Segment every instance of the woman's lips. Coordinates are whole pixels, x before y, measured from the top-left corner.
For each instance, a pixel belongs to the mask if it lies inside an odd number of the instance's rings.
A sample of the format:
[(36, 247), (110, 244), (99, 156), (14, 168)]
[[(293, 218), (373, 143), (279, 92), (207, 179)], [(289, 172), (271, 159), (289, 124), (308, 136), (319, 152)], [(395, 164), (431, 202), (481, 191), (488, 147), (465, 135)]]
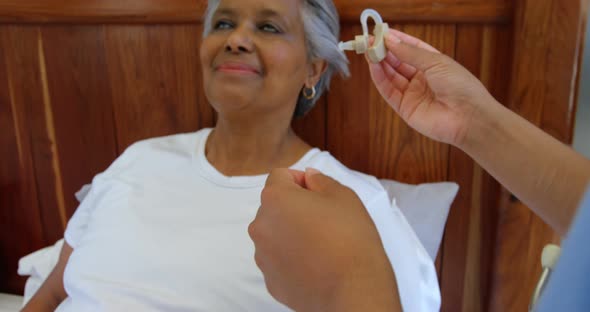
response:
[(231, 63), (225, 63), (216, 67), (216, 70), (220, 72), (228, 73), (232, 74), (253, 75), (258, 75), (261, 73), (255, 67), (247, 64), (230, 62)]

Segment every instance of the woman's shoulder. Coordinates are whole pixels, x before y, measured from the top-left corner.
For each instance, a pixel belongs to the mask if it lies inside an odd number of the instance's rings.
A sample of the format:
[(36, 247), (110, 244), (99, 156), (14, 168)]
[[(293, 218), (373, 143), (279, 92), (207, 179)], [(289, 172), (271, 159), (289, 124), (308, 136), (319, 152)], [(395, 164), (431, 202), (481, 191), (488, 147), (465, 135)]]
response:
[(199, 140), (207, 136), (211, 129), (205, 128), (195, 132), (175, 134), (171, 135), (150, 138), (138, 141), (132, 144), (126, 149), (124, 153), (133, 153), (151, 151), (171, 151), (192, 153), (196, 147)]
[(382, 196), (387, 196), (387, 193), (376, 177), (351, 169), (344, 165), (327, 151), (321, 151), (316, 149), (312, 156), (304, 163), (299, 165), (298, 168), (293, 169), (304, 170), (307, 168), (313, 168), (318, 170), (324, 174), (331, 177), (340, 183), (352, 189), (360, 198), (365, 205), (377, 197)]
[(125, 168), (148, 165), (149, 166), (168, 161), (185, 159), (190, 160), (195, 153), (200, 140), (206, 137), (211, 129), (202, 129), (198, 131), (189, 133), (183, 133), (145, 139), (136, 142), (127, 147), (124, 151), (109, 167), (105, 172), (115, 172)]

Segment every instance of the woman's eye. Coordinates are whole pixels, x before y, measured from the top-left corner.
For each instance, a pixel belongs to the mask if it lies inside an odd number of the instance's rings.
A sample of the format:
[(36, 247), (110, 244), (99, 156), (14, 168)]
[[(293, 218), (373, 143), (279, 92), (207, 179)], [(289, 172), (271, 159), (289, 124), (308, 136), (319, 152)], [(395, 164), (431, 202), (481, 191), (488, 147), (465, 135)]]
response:
[(263, 24), (259, 27), (260, 29), (261, 30), (265, 32), (276, 33), (281, 33), (281, 32), (278, 28), (271, 24), (265, 23), (267, 24)]
[(216, 21), (214, 28), (216, 30), (220, 30), (231, 29), (233, 26), (233, 24), (227, 21), (222, 20), (217, 22)]

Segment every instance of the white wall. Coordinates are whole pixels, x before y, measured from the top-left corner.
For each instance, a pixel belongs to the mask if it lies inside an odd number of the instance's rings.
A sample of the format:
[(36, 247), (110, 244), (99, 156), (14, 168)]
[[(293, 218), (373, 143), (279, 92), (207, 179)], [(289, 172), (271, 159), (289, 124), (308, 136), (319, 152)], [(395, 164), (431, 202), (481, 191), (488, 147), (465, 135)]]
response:
[(576, 119), (574, 134), (574, 140), (573, 145), (575, 149), (583, 154), (590, 159), (590, 22), (589, 22), (586, 30), (586, 34), (584, 52), (583, 65), (581, 77)]

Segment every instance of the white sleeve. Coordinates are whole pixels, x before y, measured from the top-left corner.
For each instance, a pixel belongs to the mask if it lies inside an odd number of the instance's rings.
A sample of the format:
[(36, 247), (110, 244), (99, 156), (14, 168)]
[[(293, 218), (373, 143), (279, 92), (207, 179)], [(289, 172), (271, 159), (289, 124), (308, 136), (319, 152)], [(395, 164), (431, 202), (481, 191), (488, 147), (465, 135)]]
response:
[(121, 155), (110, 165), (108, 169), (94, 177), (88, 193), (84, 197), (80, 204), (71, 218), (68, 222), (64, 235), (64, 239), (72, 248), (76, 248), (87, 229), (93, 213), (100, 205), (105, 193), (109, 190), (110, 186), (109, 179), (118, 175), (134, 162), (140, 154), (137, 142), (125, 150), (125, 152)]
[(382, 192), (367, 204), (367, 209), (377, 228), (386, 252), (395, 273), (402, 305), (404, 311), (439, 311), (441, 300), (436, 270), (434, 264), (405, 218), (395, 203), (392, 205), (386, 193)]
[(71, 218), (68, 222), (64, 235), (64, 239), (74, 250), (78, 245), (82, 237), (85, 233), (92, 214), (98, 205), (102, 193), (99, 189), (103, 188), (100, 179), (100, 175), (97, 175), (94, 179), (89, 191), (80, 204)]

